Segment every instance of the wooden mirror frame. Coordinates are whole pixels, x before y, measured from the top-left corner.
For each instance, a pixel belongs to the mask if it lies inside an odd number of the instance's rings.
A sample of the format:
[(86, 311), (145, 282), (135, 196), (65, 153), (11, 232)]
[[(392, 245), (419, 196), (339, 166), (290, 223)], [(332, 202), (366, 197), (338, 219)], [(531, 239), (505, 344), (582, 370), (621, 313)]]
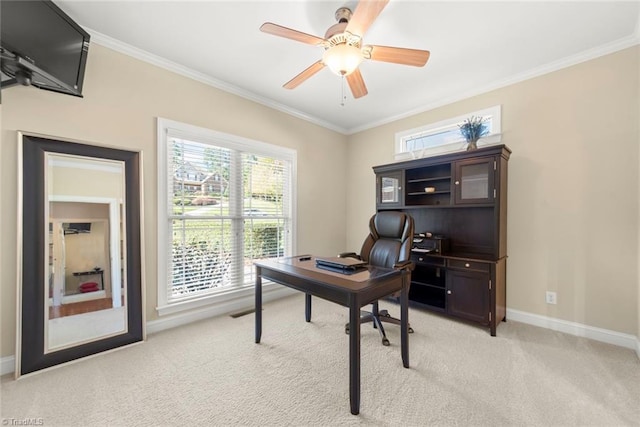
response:
[[(84, 144), (19, 133), (19, 162), (22, 166), (19, 178), (18, 249), (18, 305), (16, 351), (16, 377), (119, 347), (144, 340), (143, 303), (141, 209), (141, 153), (119, 149)], [(126, 219), (126, 272), (127, 330), (120, 334), (62, 349), (45, 353), (45, 307), (46, 301), (44, 287), (46, 282), (45, 261), (45, 247), (48, 235), (44, 222), (46, 197), (45, 178), (45, 153), (57, 153), (123, 161), (125, 173), (125, 211), (122, 216)]]

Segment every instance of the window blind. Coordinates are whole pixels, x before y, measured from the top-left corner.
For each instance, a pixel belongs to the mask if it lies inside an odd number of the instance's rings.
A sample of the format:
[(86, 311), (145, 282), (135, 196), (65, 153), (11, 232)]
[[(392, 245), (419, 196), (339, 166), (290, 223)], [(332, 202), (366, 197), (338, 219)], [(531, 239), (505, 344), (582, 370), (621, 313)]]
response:
[(167, 214), (170, 242), (167, 252), (167, 276), (170, 282), (166, 290), (168, 303), (236, 287), (242, 287), (253, 283), (253, 259), (282, 256), (291, 252), (291, 184), (292, 168), (290, 160), (267, 154), (253, 152), (242, 145), (235, 147), (226, 140), (221, 144), (195, 141), (177, 137), (169, 137), (167, 141)]

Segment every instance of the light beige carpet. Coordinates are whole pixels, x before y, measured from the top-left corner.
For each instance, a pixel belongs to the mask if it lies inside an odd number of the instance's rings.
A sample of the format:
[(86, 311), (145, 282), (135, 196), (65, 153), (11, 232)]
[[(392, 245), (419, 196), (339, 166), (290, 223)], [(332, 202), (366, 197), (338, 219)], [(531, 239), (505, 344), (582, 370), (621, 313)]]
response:
[[(410, 426), (444, 425), (486, 426), (563, 426), (586, 425), (601, 426), (640, 425), (640, 363), (634, 351), (514, 322), (500, 324), (497, 337), (491, 337), (486, 329), (416, 310), (410, 310), (410, 321), (416, 332), (410, 335), (410, 370), (402, 367), (399, 345), (399, 329), (391, 325), (387, 328), (392, 345), (384, 348), (370, 324), (362, 327), (362, 382), (361, 415), (354, 416), (349, 413), (348, 374), (348, 336), (344, 334), (347, 309), (314, 298), (312, 323), (304, 322), (304, 297), (300, 294), (264, 306), (262, 344), (254, 344), (254, 314), (236, 318), (224, 316), (151, 335), (148, 342), (15, 381), (7, 376), (1, 380), (1, 415), (4, 420), (41, 419), (46, 426), (161, 426), (191, 425), (318, 426), (341, 425)], [(381, 303), (397, 314), (397, 305)]]

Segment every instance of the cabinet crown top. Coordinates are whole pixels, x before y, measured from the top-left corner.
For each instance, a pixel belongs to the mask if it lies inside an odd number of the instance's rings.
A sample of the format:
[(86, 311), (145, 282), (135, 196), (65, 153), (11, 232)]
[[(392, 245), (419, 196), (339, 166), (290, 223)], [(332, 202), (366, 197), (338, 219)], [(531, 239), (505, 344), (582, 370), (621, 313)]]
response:
[(499, 144), (482, 147), (474, 150), (449, 152), (421, 158), (396, 162), (372, 167), (376, 173), (380, 171), (404, 169), (425, 166), (434, 164), (445, 163), (471, 158), (486, 157), (499, 155), (506, 160), (508, 160), (512, 152), (505, 144)]

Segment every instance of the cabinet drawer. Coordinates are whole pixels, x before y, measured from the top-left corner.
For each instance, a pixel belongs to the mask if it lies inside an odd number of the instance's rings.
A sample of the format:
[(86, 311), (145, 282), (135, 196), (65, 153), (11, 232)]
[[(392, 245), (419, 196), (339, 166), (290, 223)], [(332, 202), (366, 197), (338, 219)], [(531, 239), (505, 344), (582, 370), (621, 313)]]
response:
[(421, 254), (412, 253), (411, 258), (412, 261), (418, 264), (425, 264), (440, 267), (445, 267), (445, 259), (443, 258), (437, 257)]
[(479, 262), (470, 261), (462, 260), (458, 260), (448, 259), (448, 267), (463, 270), (470, 270), (484, 272), (490, 272), (490, 264)]

